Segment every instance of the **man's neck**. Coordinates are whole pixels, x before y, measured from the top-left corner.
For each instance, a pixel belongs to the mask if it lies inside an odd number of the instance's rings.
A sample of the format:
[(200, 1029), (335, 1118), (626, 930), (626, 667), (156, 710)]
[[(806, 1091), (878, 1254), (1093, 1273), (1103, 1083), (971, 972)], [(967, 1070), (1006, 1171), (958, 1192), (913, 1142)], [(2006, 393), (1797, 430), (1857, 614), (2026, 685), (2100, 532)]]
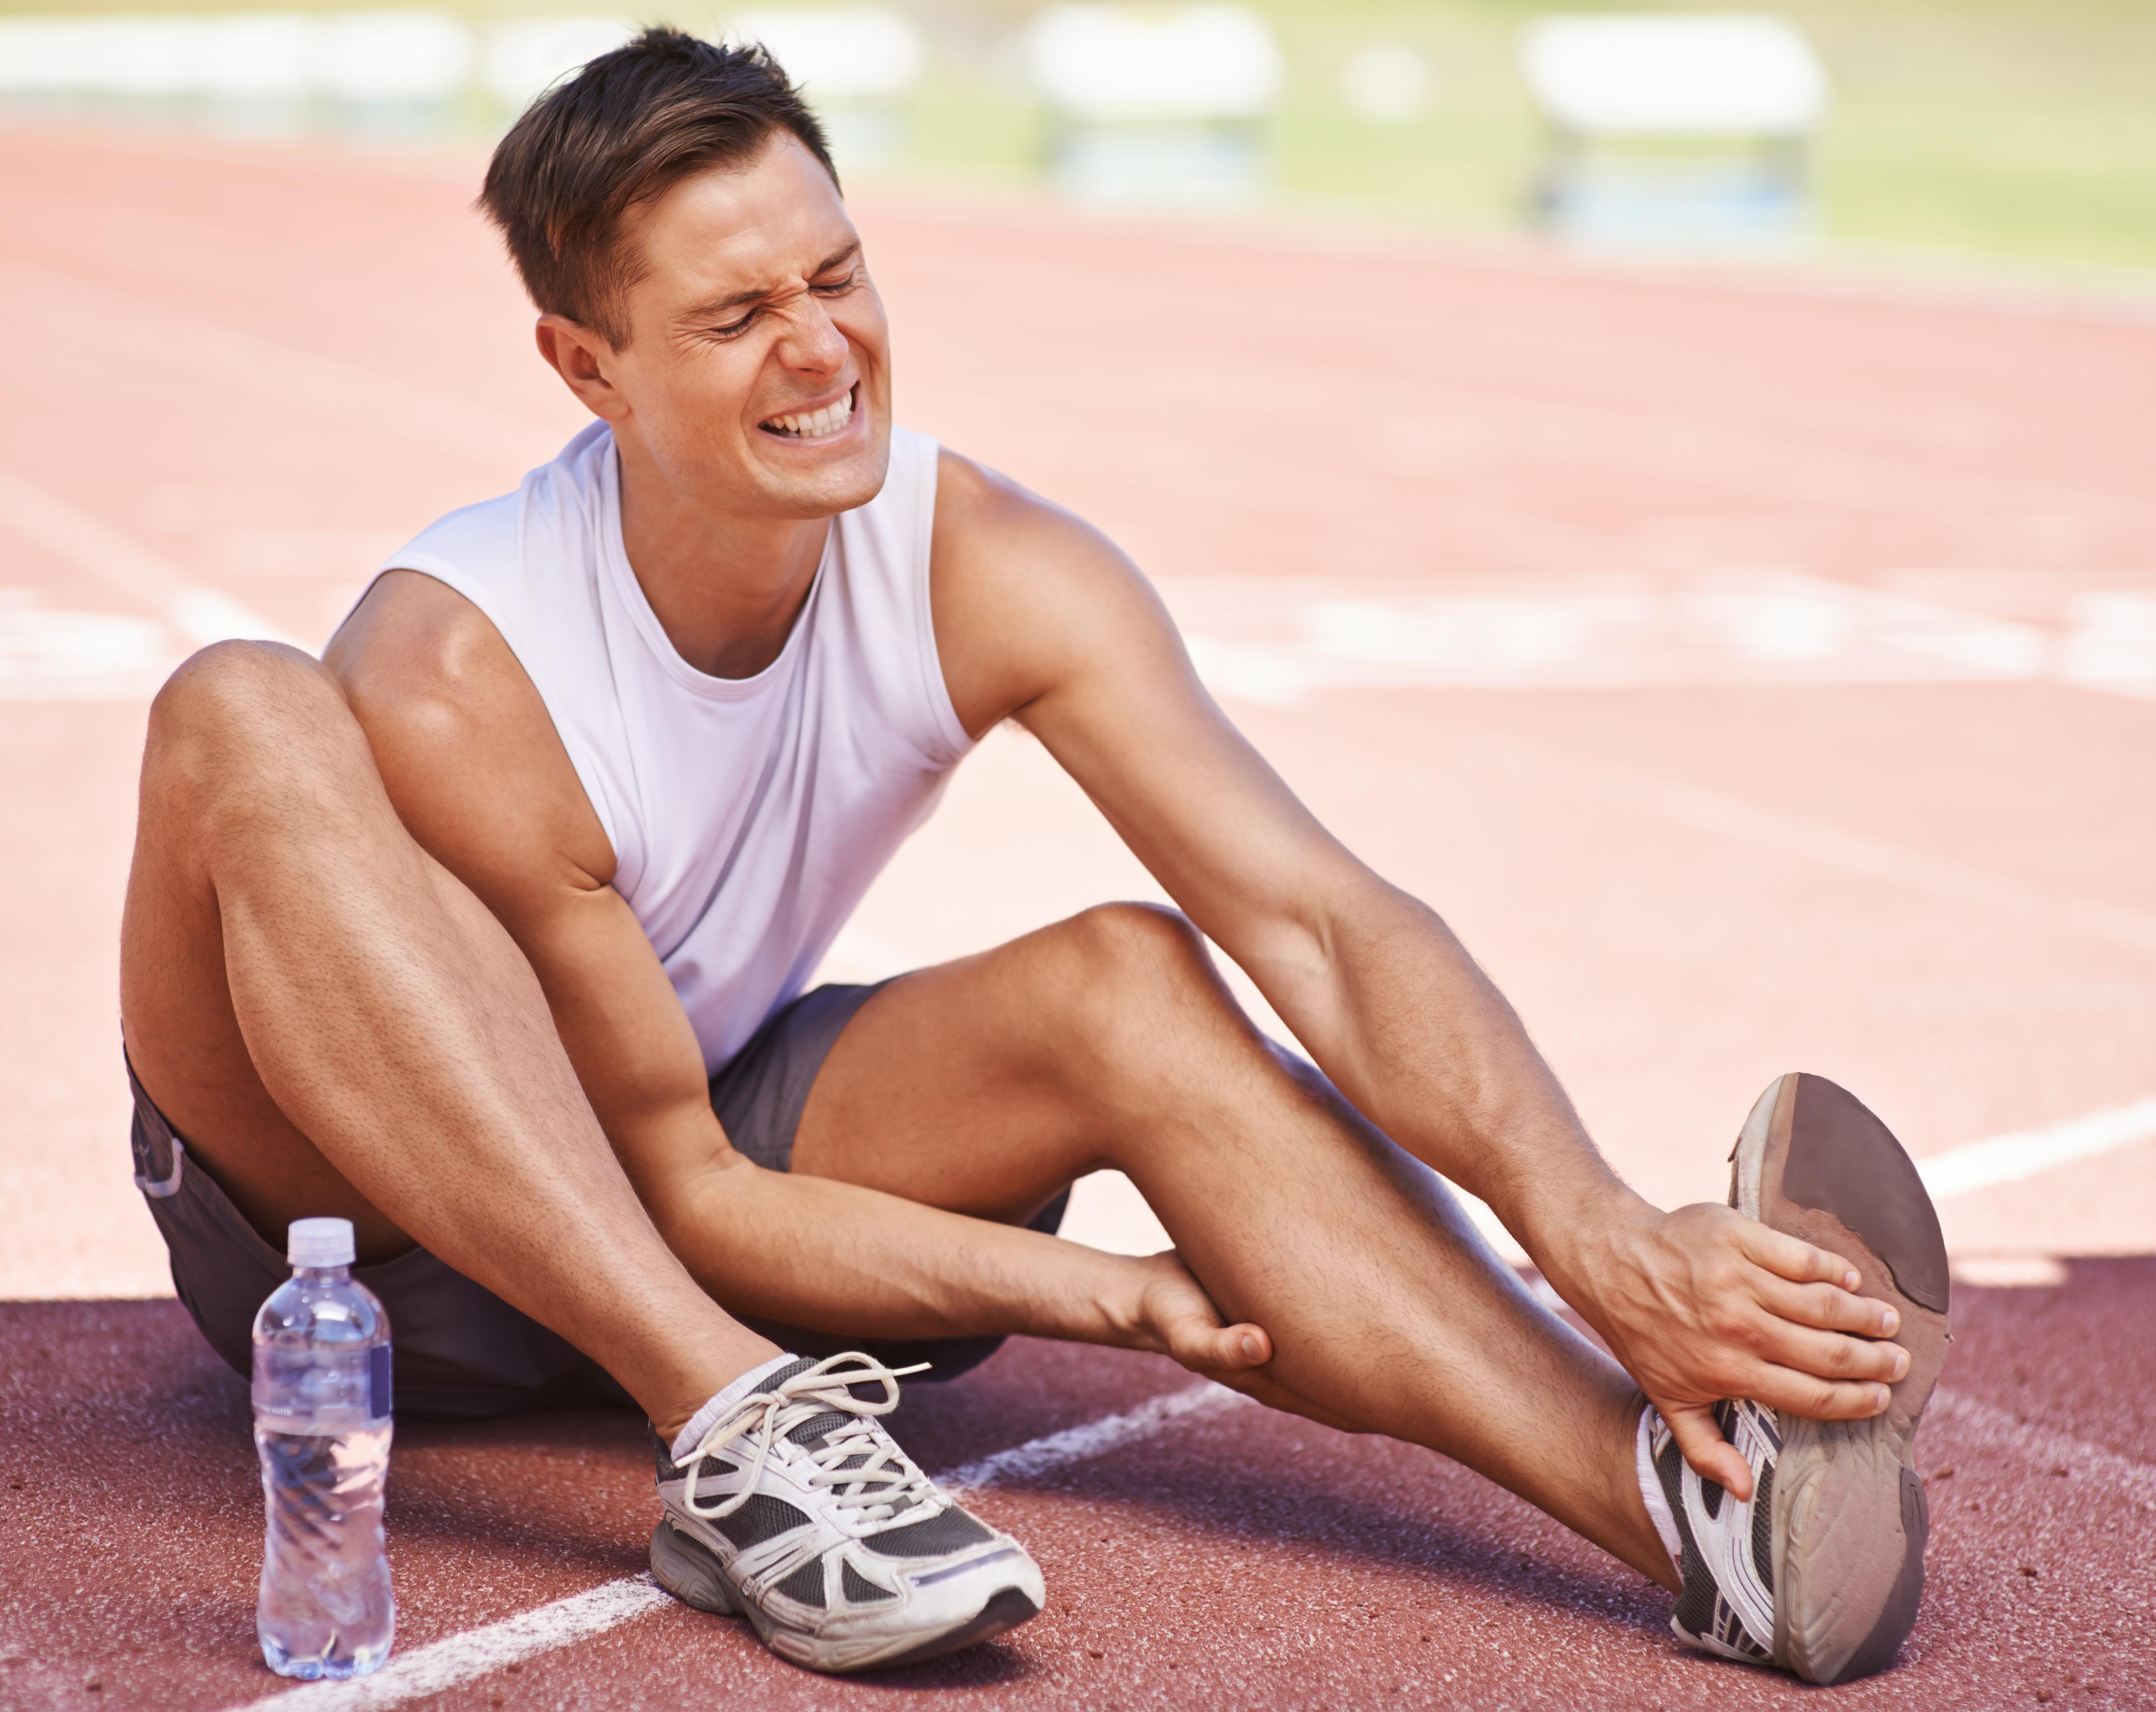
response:
[(626, 437), (619, 437), (622, 536), (629, 565), (660, 625), (682, 660), (701, 672), (721, 678), (747, 678), (767, 668), (782, 651), (813, 582), (831, 525), (829, 519), (798, 520), (747, 517), (718, 514), (694, 504)]

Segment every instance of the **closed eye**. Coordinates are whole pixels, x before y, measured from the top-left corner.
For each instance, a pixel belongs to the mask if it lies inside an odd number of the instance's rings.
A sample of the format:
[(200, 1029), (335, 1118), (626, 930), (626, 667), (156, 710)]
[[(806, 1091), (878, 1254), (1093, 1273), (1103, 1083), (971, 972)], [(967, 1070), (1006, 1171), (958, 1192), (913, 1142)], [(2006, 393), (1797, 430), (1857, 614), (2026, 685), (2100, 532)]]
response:
[[(864, 282), (864, 271), (857, 266), (837, 280), (816, 281), (810, 285), (809, 290), (819, 296), (835, 298), (844, 296), (859, 288)], [(747, 330), (766, 311), (760, 306), (751, 310), (733, 321), (711, 325), (706, 330), (709, 336), (722, 340), (737, 337)]]

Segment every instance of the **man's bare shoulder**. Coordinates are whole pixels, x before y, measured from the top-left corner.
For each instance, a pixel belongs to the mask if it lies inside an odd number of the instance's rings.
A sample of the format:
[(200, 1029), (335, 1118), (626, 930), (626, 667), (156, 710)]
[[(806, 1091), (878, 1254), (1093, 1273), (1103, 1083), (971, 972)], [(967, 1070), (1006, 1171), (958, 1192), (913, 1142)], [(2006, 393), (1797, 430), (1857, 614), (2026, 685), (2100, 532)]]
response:
[(449, 725), (498, 711), (522, 673), (495, 625), (475, 604), (443, 582), (416, 570), (391, 570), (379, 576), (333, 636), (322, 657), (357, 709), (410, 728), (439, 726), (446, 737)]
[(400, 570), (382, 574), (334, 636), (323, 655), (363, 728), (398, 813), (424, 847), (484, 893), (501, 882), (556, 875), (565, 866), (603, 884), (613, 873), (613, 853), (538, 691), (492, 621), (476, 605), (445, 584), (419, 572)]
[(1099, 556), (1128, 568), (1128, 563), (1102, 532), (1074, 512), (1034, 492), (1014, 480), (947, 447), (939, 450), (933, 551), (939, 562), (946, 556), (968, 565), (999, 561), (1014, 550), (1083, 561)]
[(1178, 668), (1181, 654), (1167, 612), (1140, 570), (1104, 532), (1079, 516), (965, 456), (946, 449), (941, 452), (931, 563), (936, 637), (955, 708), (974, 734), (1033, 703), (1088, 664), (1118, 661), (1129, 671)]

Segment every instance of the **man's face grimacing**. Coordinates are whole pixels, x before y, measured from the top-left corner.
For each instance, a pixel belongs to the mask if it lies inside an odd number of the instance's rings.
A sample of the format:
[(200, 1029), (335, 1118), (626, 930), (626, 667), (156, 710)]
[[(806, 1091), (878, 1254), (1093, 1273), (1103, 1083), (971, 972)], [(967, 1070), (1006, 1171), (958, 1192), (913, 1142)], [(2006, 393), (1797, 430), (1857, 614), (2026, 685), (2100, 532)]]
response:
[(864, 265), (860, 241), (829, 174), (795, 137), (781, 131), (747, 165), (701, 172), (680, 182), (625, 222), (620, 241), (636, 245), (643, 274), (626, 294), (627, 347), (598, 353), (599, 366), (626, 412), (603, 411), (641, 447), (665, 481), (688, 499), (728, 515), (789, 519), (824, 517), (867, 503), (881, 488), (887, 468), (890, 428), (888, 330), (883, 306)]

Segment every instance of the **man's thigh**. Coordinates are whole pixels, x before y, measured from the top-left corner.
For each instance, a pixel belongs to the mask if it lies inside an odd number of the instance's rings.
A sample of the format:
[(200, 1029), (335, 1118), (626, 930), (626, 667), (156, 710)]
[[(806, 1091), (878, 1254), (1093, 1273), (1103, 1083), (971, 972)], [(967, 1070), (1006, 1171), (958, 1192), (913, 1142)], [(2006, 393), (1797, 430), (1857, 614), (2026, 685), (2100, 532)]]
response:
[(1085, 1094), (1095, 1050), (1072, 1024), (1067, 994), (1086, 958), (1073, 941), (1085, 933), (1085, 918), (1040, 930), (988, 952), (902, 975), (875, 991), (838, 1036), (813, 1084), (793, 1141), (793, 1170), (839, 1180), (972, 1216), (1022, 1223), (1080, 1176), (1106, 1164), (1101, 1107)]
[(410, 1247), (410, 1241), (362, 1195), (288, 1118), (264, 1085), (239, 1022), (227, 974), (223, 911), (212, 875), (210, 794), (218, 788), (249, 788), (249, 779), (211, 777), (246, 769), (253, 754), (274, 747), (300, 747), (311, 727), (341, 721), (352, 764), (370, 765), (358, 727), (313, 662), (234, 646), (209, 651), (182, 667), (153, 707), (144, 762), (136, 835), (122, 918), (120, 998), (124, 1043), (133, 1072), (198, 1163), (207, 1165), (251, 1226), (280, 1244), (288, 1220), (315, 1213), (352, 1218), (362, 1254), (372, 1257)]

